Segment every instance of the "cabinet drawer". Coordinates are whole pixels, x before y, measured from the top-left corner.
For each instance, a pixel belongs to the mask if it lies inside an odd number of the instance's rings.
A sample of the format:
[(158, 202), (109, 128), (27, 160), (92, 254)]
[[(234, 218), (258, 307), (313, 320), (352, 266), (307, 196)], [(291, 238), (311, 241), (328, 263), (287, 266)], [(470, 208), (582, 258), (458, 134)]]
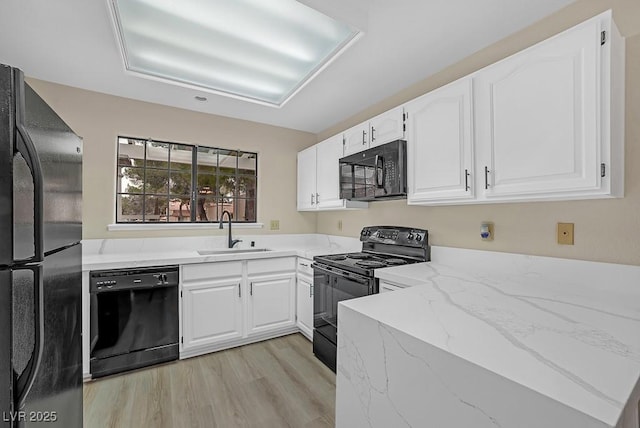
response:
[(308, 275), (312, 277), (313, 275), (313, 269), (311, 266), (312, 262), (313, 261), (308, 259), (302, 258), (298, 258), (297, 261), (297, 271), (299, 274), (303, 274)]
[(221, 277), (242, 276), (242, 262), (238, 261), (232, 262), (206, 263), (188, 265), (182, 266), (182, 282), (190, 282), (194, 281), (215, 279), (217, 277)]
[(279, 272), (288, 271), (293, 272), (296, 268), (296, 257), (284, 257), (280, 258), (273, 258), (254, 260), (248, 260), (248, 275), (259, 273)]

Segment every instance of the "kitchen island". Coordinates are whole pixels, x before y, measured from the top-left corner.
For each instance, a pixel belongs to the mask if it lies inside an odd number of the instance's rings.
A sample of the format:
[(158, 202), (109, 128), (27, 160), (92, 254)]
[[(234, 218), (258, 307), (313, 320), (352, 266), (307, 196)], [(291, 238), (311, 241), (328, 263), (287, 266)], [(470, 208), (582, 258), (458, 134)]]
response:
[(339, 319), (336, 421), (338, 427), (368, 426), (495, 427), (638, 427), (638, 411), (640, 367), (640, 267), (445, 248), (432, 249), (432, 262), (376, 270), (376, 277), (400, 285), (414, 285), (406, 289), (342, 302), (339, 306)]

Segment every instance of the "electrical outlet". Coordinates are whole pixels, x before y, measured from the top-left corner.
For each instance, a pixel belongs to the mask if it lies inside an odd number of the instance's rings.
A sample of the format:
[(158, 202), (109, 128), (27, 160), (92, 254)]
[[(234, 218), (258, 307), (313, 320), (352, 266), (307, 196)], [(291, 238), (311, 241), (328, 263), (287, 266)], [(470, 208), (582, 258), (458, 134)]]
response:
[(338, 231), (342, 231), (343, 225), (342, 220), (338, 220), (338, 226), (337, 224)]
[(279, 230), (279, 220), (271, 220), (270, 223), (270, 230)]
[(557, 223), (557, 243), (563, 245), (574, 245), (574, 223)]

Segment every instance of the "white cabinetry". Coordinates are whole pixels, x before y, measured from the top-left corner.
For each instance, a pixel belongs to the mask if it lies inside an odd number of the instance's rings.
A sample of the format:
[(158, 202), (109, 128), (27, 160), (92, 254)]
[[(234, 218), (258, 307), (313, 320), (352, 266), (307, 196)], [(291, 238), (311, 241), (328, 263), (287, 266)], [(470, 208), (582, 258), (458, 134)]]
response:
[(295, 312), (296, 308), (295, 291), (295, 257), (288, 258), (248, 261), (248, 281), (249, 285), (247, 334), (252, 335), (279, 328), (295, 326)]
[(316, 144), (316, 205), (319, 209), (334, 208), (338, 208), (342, 206), (344, 202), (340, 199), (339, 168), (339, 160), (343, 155), (343, 142), (341, 136), (338, 135)]
[(624, 42), (613, 22), (609, 11), (458, 81), (423, 96), (407, 104), (408, 121), (408, 204), (440, 204), (623, 197), (624, 160)]
[[(610, 188), (610, 173), (619, 173), (620, 164), (612, 171), (609, 121), (610, 115), (609, 99), (611, 90), (610, 73), (612, 41), (619, 46), (621, 40), (610, 19), (600, 17), (588, 21), (561, 34), (482, 70), (476, 77), (477, 132), (479, 152), (478, 163), (483, 175), (482, 180), (486, 198), (525, 197), (549, 197), (557, 194), (571, 196), (618, 193)], [(603, 45), (601, 41), (602, 31), (610, 40)]]
[(379, 287), (380, 293), (395, 291), (401, 290), (407, 287), (405, 286), (404, 286), (386, 281), (380, 279), (379, 283)]
[(340, 198), (339, 177), (339, 160), (343, 155), (343, 144), (342, 133), (323, 141), (298, 153), (297, 176), (297, 205), (298, 211), (307, 211), (367, 208), (369, 203), (357, 201), (348, 201)]
[(369, 146), (369, 122), (365, 122), (348, 129), (344, 133), (344, 156), (359, 152), (368, 148)]
[(359, 152), (368, 148), (380, 145), (399, 139), (403, 139), (405, 134), (404, 129), (404, 111), (402, 106), (400, 106), (385, 112), (373, 118), (368, 121), (355, 126), (349, 129), (344, 132), (344, 156)]
[(431, 92), (406, 104), (408, 143), (407, 151), (408, 167), (408, 203), (413, 204), (429, 201), (446, 201), (473, 198), (474, 193), (471, 181), (473, 176), (472, 111), (472, 79), (467, 77)]
[(242, 300), (242, 262), (229, 262), (227, 263), (210, 263), (184, 266), (182, 278), (182, 315), (183, 349), (186, 350), (242, 337), (243, 331), (244, 306)]
[(316, 146), (313, 146), (301, 151), (297, 155), (297, 207), (298, 211), (311, 210), (315, 210), (316, 190)]
[(295, 257), (283, 257), (243, 261), (204, 263), (181, 266), (181, 329), (182, 333), (181, 358), (189, 357), (298, 331), (295, 322)]
[(308, 259), (298, 258), (297, 265), (296, 320), (299, 329), (306, 337), (312, 340), (313, 334), (313, 270), (311, 267), (312, 261)]
[(385, 112), (369, 120), (370, 135), (369, 147), (374, 147), (393, 141), (404, 138), (405, 134), (404, 121), (404, 110), (402, 106), (400, 106)]

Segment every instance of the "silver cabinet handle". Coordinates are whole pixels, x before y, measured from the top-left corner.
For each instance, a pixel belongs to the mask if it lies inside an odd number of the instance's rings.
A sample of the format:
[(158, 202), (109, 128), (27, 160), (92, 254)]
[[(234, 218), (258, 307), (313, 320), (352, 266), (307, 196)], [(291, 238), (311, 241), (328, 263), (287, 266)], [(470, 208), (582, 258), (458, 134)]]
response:
[(240, 299), (242, 297), (241, 292), (241, 285), (239, 282), (238, 287), (238, 295)]
[(469, 176), (470, 175), (467, 169), (465, 169), (465, 191), (469, 191), (470, 189), (468, 182)]
[(375, 141), (375, 129), (372, 125), (371, 130), (371, 138), (372, 142)]
[(251, 282), (250, 285), (250, 295), (253, 295), (253, 282)]
[(488, 181), (488, 175), (490, 171), (489, 171), (487, 166), (484, 167), (485, 173), (485, 190), (488, 189), (489, 186)]
[(319, 204), (319, 195), (320, 194), (316, 193), (316, 204)]
[(309, 297), (312, 298), (313, 296), (313, 287), (314, 289), (313, 285), (310, 285), (310, 293)]
[(314, 199), (314, 195), (312, 192), (311, 197), (311, 205), (314, 205), (315, 204)]
[(365, 130), (363, 130), (362, 133), (363, 134), (362, 137), (362, 144), (365, 145), (366, 145), (366, 134), (367, 134)]
[(140, 279), (135, 279), (134, 278), (133, 283), (137, 284), (142, 282), (142, 280)]
[(300, 263), (300, 265), (305, 267), (309, 267), (309, 265), (304, 263)]

